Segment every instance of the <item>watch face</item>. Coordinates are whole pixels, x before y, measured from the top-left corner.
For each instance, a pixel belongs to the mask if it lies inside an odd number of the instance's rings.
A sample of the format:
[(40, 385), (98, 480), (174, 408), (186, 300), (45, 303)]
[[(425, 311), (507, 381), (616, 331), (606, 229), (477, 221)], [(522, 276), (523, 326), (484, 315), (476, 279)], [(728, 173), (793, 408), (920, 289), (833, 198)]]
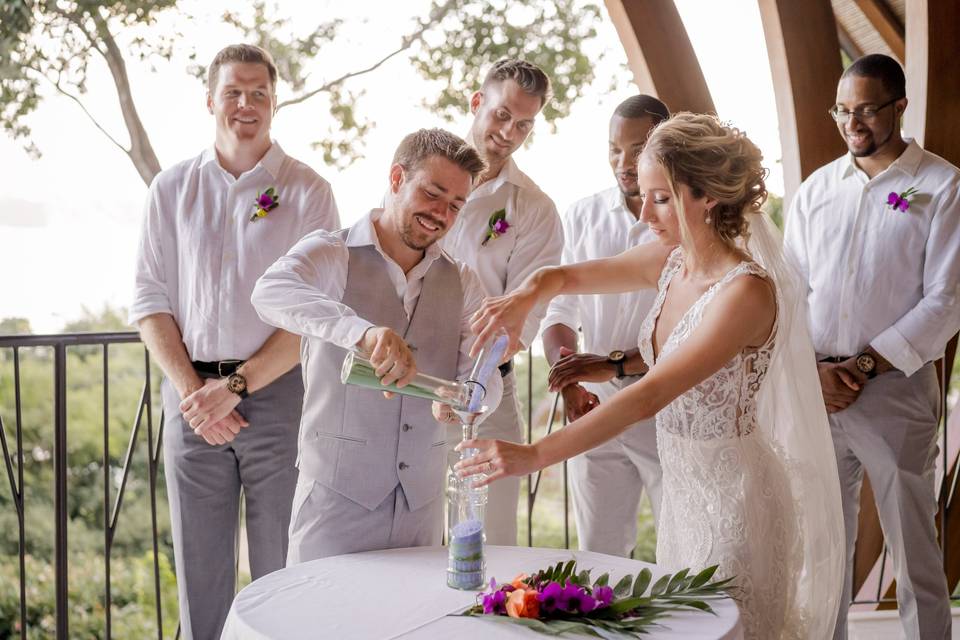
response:
[(235, 373), (229, 376), (227, 380), (227, 388), (234, 393), (240, 393), (246, 390), (246, 380), (242, 375)]
[(610, 353), (608, 357), (610, 361), (617, 362), (621, 361), (625, 359), (625, 353), (621, 350), (615, 350)]
[(876, 365), (875, 360), (870, 354), (860, 354), (856, 360), (856, 365), (859, 370), (864, 373), (869, 373), (873, 371)]

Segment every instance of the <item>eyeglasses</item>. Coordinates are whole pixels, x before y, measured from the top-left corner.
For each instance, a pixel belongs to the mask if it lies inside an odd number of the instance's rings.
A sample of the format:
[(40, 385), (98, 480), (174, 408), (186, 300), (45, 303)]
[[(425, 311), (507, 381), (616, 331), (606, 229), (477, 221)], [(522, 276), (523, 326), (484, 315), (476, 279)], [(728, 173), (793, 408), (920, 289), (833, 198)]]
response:
[(856, 117), (858, 121), (865, 122), (872, 121), (878, 114), (881, 110), (903, 98), (902, 96), (890, 100), (882, 105), (875, 107), (870, 107), (849, 111), (843, 109), (838, 105), (832, 106), (828, 111), (829, 115), (839, 124), (846, 124), (851, 117)]

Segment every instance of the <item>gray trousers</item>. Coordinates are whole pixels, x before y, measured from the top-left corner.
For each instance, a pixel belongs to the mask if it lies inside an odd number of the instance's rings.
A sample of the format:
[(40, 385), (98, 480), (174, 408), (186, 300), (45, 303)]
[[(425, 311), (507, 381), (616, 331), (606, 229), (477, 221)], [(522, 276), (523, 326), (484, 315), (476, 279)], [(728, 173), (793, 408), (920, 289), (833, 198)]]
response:
[(197, 436), (183, 418), (178, 408), (180, 398), (171, 384), (165, 380), (162, 385), (164, 413), (164, 461), (174, 547), (182, 636), (186, 640), (204, 640), (218, 638), (235, 594), (236, 582), (236, 558), (241, 487), (246, 505), (246, 526), (251, 574), (253, 580), (283, 567), (287, 548), (287, 529), (297, 475), (295, 464), (303, 391), (300, 367), (298, 366), (239, 403), (237, 410), (250, 424), (229, 444), (213, 446)]
[[(521, 477), (504, 477), (488, 485), (488, 499), (484, 520), (484, 530), (486, 543), (491, 545), (516, 546), (518, 533), (517, 516)], [(520, 410), (516, 394), (514, 373), (510, 372), (503, 380), (503, 396), (498, 408), (479, 425), (479, 438), (496, 439), (514, 442), (522, 442)], [(460, 454), (452, 450), (462, 440), (462, 428), (458, 425), (450, 425), (447, 431), (448, 461), (459, 460)], [(442, 515), (437, 524), (443, 529)]]
[(834, 639), (843, 640), (847, 637), (847, 607), (852, 595), (854, 550), (857, 537), (860, 492), (864, 469), (870, 478), (876, 501), (880, 521), (891, 556), (897, 583), (897, 601), (905, 637), (911, 640), (937, 640), (951, 638), (950, 602), (934, 520), (938, 506), (934, 483), (940, 401), (935, 369), (928, 364), (908, 378), (898, 371), (886, 373), (868, 382), (857, 400), (845, 410), (829, 416), (839, 471), (846, 533), (846, 566), (843, 594)]
[(628, 557), (636, 545), (639, 504), (642, 492), (646, 490), (651, 502), (655, 524), (659, 523), (662, 475), (657, 447), (655, 419), (636, 424), (619, 436), (597, 447), (570, 459), (568, 467), (580, 550)]
[(301, 473), (297, 482), (289, 533), (289, 548), (286, 561), (288, 566), (330, 556), (382, 549), (440, 545), (441, 532), (437, 524), (441, 516), (443, 501), (441, 496), (415, 511), (410, 511), (400, 484), (372, 511)]

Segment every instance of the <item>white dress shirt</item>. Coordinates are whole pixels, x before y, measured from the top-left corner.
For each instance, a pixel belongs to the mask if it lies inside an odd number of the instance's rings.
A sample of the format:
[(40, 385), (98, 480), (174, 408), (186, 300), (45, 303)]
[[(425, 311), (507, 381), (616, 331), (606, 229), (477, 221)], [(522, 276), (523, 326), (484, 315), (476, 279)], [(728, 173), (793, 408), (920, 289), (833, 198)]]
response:
[[(250, 301), (255, 281), (303, 235), (318, 229), (337, 229), (340, 225), (338, 212), (329, 183), (305, 164), (290, 157), (274, 142), (259, 163), (236, 179), (220, 166), (214, 147), (159, 173), (150, 186), (137, 257), (134, 296), (128, 319), (131, 324), (155, 313), (170, 313), (179, 326), (190, 359), (202, 361), (250, 358), (276, 329), (260, 320)], [(250, 221), (257, 193), (274, 186), (280, 204), (265, 217)]]
[[(656, 289), (640, 289), (626, 293), (594, 295), (570, 295), (558, 296), (551, 301), (542, 327), (546, 328), (560, 323), (575, 331), (582, 329), (583, 352), (605, 355), (614, 350), (629, 350), (637, 346), (641, 325), (656, 297)], [(566, 240), (561, 263), (569, 264), (614, 256), (638, 245), (654, 241), (656, 237), (646, 224), (637, 220), (627, 207), (622, 194), (617, 186), (577, 201), (569, 208), (563, 220), (563, 227)], [(584, 383), (585, 387), (604, 401), (623, 385)]]
[[(797, 264), (808, 285), (811, 332), (815, 349), (820, 356), (848, 356), (857, 354), (870, 345), (888, 361), (908, 376), (943, 354), (946, 342), (960, 329), (960, 232), (960, 170), (941, 158), (925, 151), (911, 139), (904, 153), (885, 170), (870, 180), (848, 154), (815, 171), (800, 187), (788, 216), (785, 237), (785, 252)], [(917, 188), (907, 211), (894, 210), (886, 203), (890, 192), (902, 193), (910, 188)]]
[[(441, 256), (441, 248), (435, 243), (427, 248), (423, 259), (407, 273), (383, 251), (373, 224), (383, 213), (383, 209), (374, 209), (349, 229), (345, 242), (336, 235), (326, 231), (316, 231), (303, 238), (263, 274), (253, 291), (252, 302), (263, 321), (302, 336), (317, 338), (347, 349), (353, 347), (373, 324), (357, 315), (355, 311), (341, 302), (347, 282), (349, 255), (348, 247), (372, 245), (385, 260), (388, 275), (409, 319), (416, 308), (426, 274), (433, 262)], [(470, 328), (470, 318), (479, 308), (486, 294), (481, 281), (469, 266), (456, 260), (463, 293), (463, 307), (461, 315), (458, 379), (467, 379), (474, 365), (469, 352), (475, 338)], [(488, 382), (486, 401), (491, 410), (498, 405), (502, 394), (502, 383), (500, 375), (493, 375)], [(314, 372), (308, 369), (304, 374), (318, 378), (331, 375), (328, 371)]]
[[(470, 194), (453, 227), (441, 241), (443, 247), (450, 255), (466, 263), (476, 271), (490, 296), (499, 296), (511, 292), (530, 274), (539, 268), (559, 264), (563, 243), (562, 225), (553, 201), (537, 187), (531, 179), (519, 170), (511, 157), (506, 163), (497, 177), (479, 186)], [(520, 339), (528, 347), (536, 337), (542, 319), (546, 311), (546, 305), (538, 305), (528, 317)], [(488, 230), (490, 216), (501, 208), (506, 210), (506, 220), (510, 227), (505, 233), (482, 244)]]

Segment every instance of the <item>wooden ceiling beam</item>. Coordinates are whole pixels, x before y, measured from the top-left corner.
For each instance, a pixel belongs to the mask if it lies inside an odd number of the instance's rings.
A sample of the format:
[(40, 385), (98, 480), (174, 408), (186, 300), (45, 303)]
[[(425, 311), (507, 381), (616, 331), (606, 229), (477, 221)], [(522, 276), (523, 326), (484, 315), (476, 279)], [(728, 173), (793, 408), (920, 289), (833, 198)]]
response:
[(896, 58), (903, 64), (905, 60), (905, 30), (904, 26), (885, 0), (855, 0), (857, 5), (874, 28), (890, 49)]

